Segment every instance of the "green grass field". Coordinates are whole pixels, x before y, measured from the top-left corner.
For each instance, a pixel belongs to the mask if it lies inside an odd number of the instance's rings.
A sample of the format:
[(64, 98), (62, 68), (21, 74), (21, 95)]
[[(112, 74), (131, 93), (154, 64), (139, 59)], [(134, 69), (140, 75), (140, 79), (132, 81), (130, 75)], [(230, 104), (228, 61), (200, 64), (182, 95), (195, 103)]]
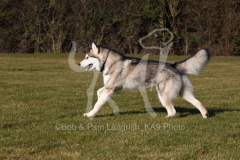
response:
[[(211, 113), (211, 118), (203, 119), (199, 111), (190, 104), (179, 98), (175, 100), (177, 116), (172, 118), (163, 118), (168, 114), (158, 101), (155, 89), (148, 89), (148, 97), (151, 104), (157, 114), (156, 118), (151, 117), (145, 110), (141, 94), (137, 91), (121, 91), (114, 94), (112, 98), (120, 108), (120, 115), (114, 115), (111, 107), (107, 103), (93, 120), (83, 117), (87, 104), (87, 90), (92, 81), (93, 73), (78, 73), (71, 70), (68, 64), (68, 55), (36, 54), (32, 55), (14, 54), (0, 54), (0, 96), (0, 159), (115, 159), (177, 159), (202, 159), (229, 159), (240, 160), (240, 57), (213, 57), (207, 66), (198, 76), (189, 76), (194, 87), (195, 95)], [(100, 74), (94, 93), (94, 104), (97, 98), (96, 92), (102, 85), (102, 77)], [(169, 56), (168, 62), (180, 61), (187, 57)], [(84, 55), (76, 55), (76, 61), (82, 60)], [(158, 57), (150, 57), (154, 60)]]

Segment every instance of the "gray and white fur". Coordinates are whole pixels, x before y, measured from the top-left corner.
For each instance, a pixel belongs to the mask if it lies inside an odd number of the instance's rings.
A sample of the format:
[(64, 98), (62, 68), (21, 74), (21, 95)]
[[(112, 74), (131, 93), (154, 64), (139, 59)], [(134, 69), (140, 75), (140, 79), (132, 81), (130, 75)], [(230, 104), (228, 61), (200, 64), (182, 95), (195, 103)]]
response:
[(209, 59), (209, 53), (207, 49), (203, 49), (198, 52), (193, 56), (181, 62), (177, 62), (173, 64), (165, 63), (153, 60), (144, 60), (136, 58), (127, 57), (115, 51), (108, 48), (103, 47), (99, 47), (92, 43), (92, 48), (86, 55), (84, 60), (79, 63), (80, 67), (88, 67), (85, 71), (90, 71), (95, 68), (103, 74), (104, 86), (97, 91), (98, 100), (91, 111), (87, 113), (84, 113), (84, 116), (90, 117), (94, 117), (101, 108), (112, 94), (116, 91), (123, 89), (138, 89), (144, 87), (155, 86), (158, 94), (159, 99), (162, 104), (166, 109), (168, 114), (167, 117), (173, 117), (176, 113), (173, 103), (174, 98), (179, 95), (184, 99), (194, 105), (201, 113), (204, 119), (210, 116), (200, 101), (195, 98), (193, 94), (192, 86), (186, 74), (192, 74), (196, 75), (204, 68), (207, 63)]

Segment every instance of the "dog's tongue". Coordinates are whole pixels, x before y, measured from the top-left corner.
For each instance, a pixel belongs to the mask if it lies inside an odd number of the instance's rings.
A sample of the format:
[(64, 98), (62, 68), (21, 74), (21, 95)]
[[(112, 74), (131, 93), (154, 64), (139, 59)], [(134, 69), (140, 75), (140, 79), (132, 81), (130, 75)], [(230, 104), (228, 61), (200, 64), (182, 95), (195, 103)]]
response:
[(90, 69), (93, 65), (91, 63), (86, 70), (87, 71), (91, 70)]

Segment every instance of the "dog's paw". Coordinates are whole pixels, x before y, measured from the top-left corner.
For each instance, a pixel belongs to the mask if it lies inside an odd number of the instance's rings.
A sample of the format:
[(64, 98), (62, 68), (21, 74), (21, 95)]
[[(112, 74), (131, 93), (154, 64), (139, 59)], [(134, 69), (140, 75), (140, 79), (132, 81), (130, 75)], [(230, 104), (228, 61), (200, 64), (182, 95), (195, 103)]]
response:
[(204, 120), (205, 119), (210, 117), (210, 115), (208, 111), (205, 115), (203, 115)]
[(164, 118), (167, 118), (174, 117), (176, 114), (176, 112), (172, 112), (174, 113), (169, 114)]
[(171, 115), (168, 115), (164, 118), (170, 118), (175, 116), (175, 114)]
[(83, 116), (86, 117), (90, 118), (94, 117), (94, 114), (91, 114), (90, 112), (88, 113), (84, 113)]

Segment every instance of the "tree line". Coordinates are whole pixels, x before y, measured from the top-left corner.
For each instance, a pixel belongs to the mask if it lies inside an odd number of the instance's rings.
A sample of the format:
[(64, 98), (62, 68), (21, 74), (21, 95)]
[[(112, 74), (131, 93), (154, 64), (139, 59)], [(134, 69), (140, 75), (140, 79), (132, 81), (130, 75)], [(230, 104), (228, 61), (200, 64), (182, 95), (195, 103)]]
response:
[[(78, 52), (86, 52), (92, 42), (113, 48), (123, 53), (134, 54), (150, 52), (143, 49), (139, 44), (139, 39), (155, 29), (167, 28), (174, 34), (173, 45), (170, 54), (183, 55), (189, 55), (201, 48), (209, 48), (213, 56), (227, 56), (240, 55), (240, 0), (147, 0), (40, 0), (2, 0), (0, 3), (0, 52), (5, 53), (34, 53), (38, 52), (65, 53), (70, 51), (72, 39), (77, 42)], [(157, 32), (143, 42), (146, 45), (162, 46), (171, 37), (167, 32)], [(151, 54), (156, 54), (159, 52), (152, 50)]]

